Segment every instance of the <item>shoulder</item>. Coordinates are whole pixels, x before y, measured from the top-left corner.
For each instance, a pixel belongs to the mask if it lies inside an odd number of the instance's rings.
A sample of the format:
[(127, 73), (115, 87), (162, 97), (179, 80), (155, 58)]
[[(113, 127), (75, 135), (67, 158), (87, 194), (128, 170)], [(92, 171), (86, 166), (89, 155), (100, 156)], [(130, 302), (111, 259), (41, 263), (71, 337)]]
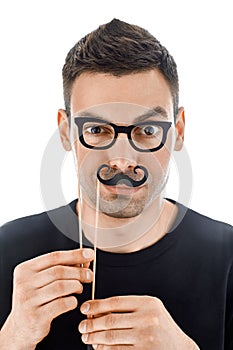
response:
[(211, 255), (215, 255), (222, 259), (225, 254), (225, 258), (232, 261), (233, 257), (233, 226), (229, 224), (209, 217), (189, 208), (187, 208), (181, 204), (181, 206), (185, 212), (183, 219), (178, 228), (182, 231), (182, 237), (184, 241), (189, 243), (190, 247), (197, 248), (202, 252), (205, 252), (206, 256)]
[(77, 199), (68, 204), (48, 211), (46, 211), (41, 213), (19, 218), (6, 223), (0, 227), (0, 246), (2, 251), (10, 249), (10, 251), (18, 250), (23, 250), (27, 247), (33, 250), (33, 246), (47, 246), (49, 250), (50, 241), (52, 243), (54, 238), (61, 240), (63, 236), (72, 238), (72, 236), (76, 230), (74, 226), (76, 222), (75, 206)]
[(208, 237), (209, 236), (216, 239), (221, 240), (222, 238), (227, 239), (225, 238), (233, 239), (233, 226), (229, 224), (215, 219), (202, 214), (194, 210), (189, 208), (185, 217), (185, 223), (191, 231), (195, 231), (197, 234), (200, 233), (204, 234), (205, 232), (204, 237)]

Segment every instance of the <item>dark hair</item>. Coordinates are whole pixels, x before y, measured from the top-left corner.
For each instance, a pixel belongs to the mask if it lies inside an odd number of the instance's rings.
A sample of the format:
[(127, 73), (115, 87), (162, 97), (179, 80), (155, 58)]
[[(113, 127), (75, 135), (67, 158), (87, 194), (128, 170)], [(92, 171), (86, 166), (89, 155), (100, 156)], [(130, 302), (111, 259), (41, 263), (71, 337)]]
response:
[(179, 86), (176, 62), (165, 47), (161, 45), (159, 41), (146, 30), (138, 26), (126, 23), (117, 19), (113, 19), (112, 21), (101, 26), (81, 39), (68, 53), (62, 70), (63, 76), (63, 90), (66, 110), (69, 117), (70, 113), (70, 103), (71, 91), (73, 83), (78, 76), (84, 72), (108, 73), (117, 76), (136, 73), (153, 69), (157, 69), (161, 72), (168, 83), (172, 94), (174, 110), (174, 118), (178, 112)]

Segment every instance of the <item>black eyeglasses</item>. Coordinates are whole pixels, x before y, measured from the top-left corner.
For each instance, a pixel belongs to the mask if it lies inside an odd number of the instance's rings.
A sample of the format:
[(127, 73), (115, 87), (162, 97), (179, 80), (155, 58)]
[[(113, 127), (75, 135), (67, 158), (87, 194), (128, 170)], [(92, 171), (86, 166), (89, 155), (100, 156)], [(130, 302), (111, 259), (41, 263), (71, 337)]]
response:
[(113, 146), (117, 139), (119, 133), (126, 133), (130, 144), (135, 150), (142, 152), (155, 152), (162, 148), (166, 141), (168, 131), (172, 124), (172, 122), (162, 121), (153, 121), (149, 120), (131, 125), (127, 126), (121, 125), (116, 125), (110, 122), (98, 118), (86, 117), (74, 117), (75, 124), (78, 126), (79, 139), (83, 146), (96, 150), (104, 150)]

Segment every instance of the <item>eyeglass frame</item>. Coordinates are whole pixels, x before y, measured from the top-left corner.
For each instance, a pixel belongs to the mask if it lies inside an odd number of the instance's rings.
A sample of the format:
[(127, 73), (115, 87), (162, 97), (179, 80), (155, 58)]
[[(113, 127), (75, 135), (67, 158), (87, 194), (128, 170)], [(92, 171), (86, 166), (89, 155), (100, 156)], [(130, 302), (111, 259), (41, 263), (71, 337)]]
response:
[[(128, 139), (130, 144), (132, 148), (139, 152), (155, 152), (163, 147), (167, 139), (167, 134), (173, 122), (165, 121), (152, 121), (150, 120), (133, 124), (127, 126), (123, 125), (117, 125), (111, 122), (99, 118), (89, 117), (85, 117), (73, 116), (75, 124), (78, 126), (79, 139), (82, 145), (87, 148), (97, 150), (105, 150), (112, 147), (115, 143), (118, 137), (118, 134), (121, 133), (127, 134)], [(160, 145), (154, 148), (150, 149), (142, 149), (137, 147), (132, 139), (131, 134), (133, 129), (138, 126), (147, 124), (147, 121), (149, 125), (157, 125), (163, 128), (163, 136)], [(87, 122), (100, 122), (100, 125), (104, 123), (113, 127), (114, 131), (114, 137), (110, 144), (105, 146), (93, 146), (86, 143), (83, 136), (83, 126)]]

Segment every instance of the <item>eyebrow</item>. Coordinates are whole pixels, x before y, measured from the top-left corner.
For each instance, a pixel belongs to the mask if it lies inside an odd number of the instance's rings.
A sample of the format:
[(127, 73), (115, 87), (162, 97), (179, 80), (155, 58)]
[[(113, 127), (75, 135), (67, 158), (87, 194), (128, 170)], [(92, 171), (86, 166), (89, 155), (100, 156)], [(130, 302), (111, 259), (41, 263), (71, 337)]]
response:
[(141, 122), (151, 117), (162, 117), (162, 119), (168, 120), (168, 115), (166, 111), (163, 107), (159, 106), (155, 107), (154, 107), (148, 110), (143, 114), (135, 118), (134, 122)]
[[(139, 116), (134, 119), (134, 122), (141, 122), (146, 120), (152, 117), (159, 117), (165, 120), (167, 120), (169, 119), (167, 111), (162, 107), (161, 106), (157, 106), (149, 109), (146, 112)], [(85, 111), (79, 112), (76, 115), (80, 117), (89, 117), (96, 118), (104, 120), (106, 120), (106, 118), (104, 118), (96, 113), (94, 113), (87, 111), (83, 110)]]

